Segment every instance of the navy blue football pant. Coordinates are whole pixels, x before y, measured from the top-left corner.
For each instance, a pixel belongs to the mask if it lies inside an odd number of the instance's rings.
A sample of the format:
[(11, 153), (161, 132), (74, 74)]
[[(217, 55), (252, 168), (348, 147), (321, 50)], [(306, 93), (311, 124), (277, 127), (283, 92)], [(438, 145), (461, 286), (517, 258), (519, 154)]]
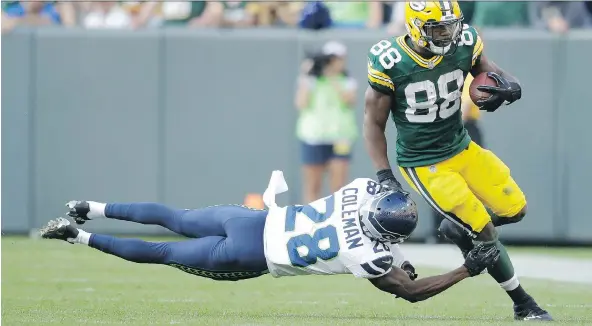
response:
[(137, 239), (116, 238), (108, 235), (91, 234), (89, 246), (132, 262), (140, 263), (163, 264), (175, 267), (189, 273), (217, 280), (237, 280), (251, 278), (267, 273), (267, 266), (264, 252), (263, 233), (267, 211), (250, 209), (239, 205), (223, 205), (191, 210), (172, 209), (164, 205), (153, 203), (111, 203), (106, 205), (105, 215), (110, 218), (145, 224), (160, 225), (176, 233), (193, 239), (174, 242), (148, 242)]

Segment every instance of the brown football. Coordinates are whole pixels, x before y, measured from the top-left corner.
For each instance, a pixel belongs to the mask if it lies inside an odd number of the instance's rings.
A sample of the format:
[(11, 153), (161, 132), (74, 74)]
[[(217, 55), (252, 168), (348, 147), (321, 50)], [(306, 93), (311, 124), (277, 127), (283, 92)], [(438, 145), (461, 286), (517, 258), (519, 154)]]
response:
[(485, 86), (483, 85), (492, 86), (497, 86), (496, 80), (487, 76), (487, 72), (483, 72), (478, 75), (474, 77), (473, 81), (471, 82), (469, 91), (471, 100), (475, 103), (479, 100), (490, 98), (491, 94), (490, 93), (484, 92), (477, 89), (478, 86)]

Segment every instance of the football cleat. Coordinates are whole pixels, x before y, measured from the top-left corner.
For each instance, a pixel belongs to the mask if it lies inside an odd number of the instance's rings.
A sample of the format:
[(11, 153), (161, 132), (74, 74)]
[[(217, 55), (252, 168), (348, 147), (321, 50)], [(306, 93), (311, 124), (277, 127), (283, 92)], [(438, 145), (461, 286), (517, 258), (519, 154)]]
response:
[(47, 225), (40, 230), (40, 234), (42, 238), (49, 239), (56, 239), (66, 241), (70, 243), (74, 243), (74, 239), (78, 236), (79, 230), (73, 227), (67, 219), (60, 217), (56, 219), (49, 221)]
[(552, 316), (546, 311), (538, 306), (534, 300), (530, 300), (524, 304), (516, 305), (515, 303), (513, 307), (514, 311), (514, 320), (535, 321), (553, 321)]
[(91, 219), (87, 216), (90, 210), (89, 202), (83, 201), (74, 201), (74, 200), (67, 203), (66, 206), (69, 210), (68, 215), (73, 218), (76, 223), (80, 225)]

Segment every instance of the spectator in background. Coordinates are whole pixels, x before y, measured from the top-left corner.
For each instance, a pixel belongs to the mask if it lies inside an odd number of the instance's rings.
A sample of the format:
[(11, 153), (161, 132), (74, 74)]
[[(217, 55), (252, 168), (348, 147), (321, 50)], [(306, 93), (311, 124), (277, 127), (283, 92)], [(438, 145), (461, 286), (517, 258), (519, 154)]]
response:
[(2, 11), (2, 14), (0, 22), (1, 22), (1, 28), (2, 34), (7, 33), (13, 30), (18, 24), (18, 17), (13, 17), (9, 16), (6, 12)]
[(360, 2), (342, 1), (324, 1), (324, 3), (329, 9), (334, 28), (377, 28), (382, 26), (383, 12), (383, 7), (381, 2), (373, 1)]
[(294, 1), (278, 1), (274, 2), (249, 2), (246, 9), (254, 16), (255, 24), (258, 26), (286, 26), (293, 27), (297, 25), (301, 11), (304, 6), (304, 2)]
[[(396, 36), (402, 35), (406, 33), (405, 23), (405, 12), (406, 2), (398, 1), (391, 4), (391, 10), (390, 21), (387, 29), (389, 34)], [(475, 5), (475, 2), (471, 1), (460, 1), (459, 5), (463, 14), (464, 19), (463, 22), (465, 24), (471, 24), (473, 17)]]
[(132, 19), (130, 13), (126, 10), (116, 1), (104, 1), (100, 2), (92, 2), (84, 18), (82, 23), (85, 28), (93, 29), (114, 28), (118, 29), (129, 28), (131, 27)]
[(132, 28), (135, 29), (150, 27), (161, 27), (163, 19), (162, 7), (162, 3), (154, 1), (150, 1), (148, 2), (143, 2), (138, 4), (137, 2), (128, 3), (126, 6), (131, 13), (132, 19)]
[(274, 9), (274, 12), (277, 18), (276, 25), (294, 27), (297, 25), (300, 14), (304, 6), (305, 2), (292, 1), (290, 2), (276, 2), (276, 5)]
[(11, 29), (18, 25), (31, 26), (37, 26), (60, 25), (70, 27), (76, 25), (76, 12), (72, 3), (68, 2), (38, 1), (6, 1), (2, 3), (3, 19), (7, 17), (8, 21), (4, 26)]
[(298, 25), (300, 28), (316, 30), (324, 29), (332, 27), (333, 23), (331, 18), (331, 14), (329, 8), (321, 1), (314, 1), (306, 4), (302, 10)]
[(145, 27), (153, 17), (154, 13), (160, 9), (162, 21), (162, 26), (214, 27), (220, 26), (222, 22), (224, 10), (223, 4), (219, 1), (197, 1), (173, 2), (169, 1), (165, 2), (159, 2), (151, 1), (143, 4), (139, 14), (133, 23), (134, 28), (138, 28)]
[(297, 136), (301, 143), (303, 166), (303, 202), (313, 201), (321, 197), (322, 180), (327, 169), (330, 173), (330, 185), (331, 191), (336, 191), (347, 182), (352, 145), (358, 134), (354, 108), (357, 88), (355, 80), (346, 74), (345, 67), (346, 48), (343, 44), (336, 42), (329, 42), (323, 46), (321, 53), (311, 61), (307, 60), (303, 64), (295, 99), (295, 104), (299, 111), (299, 117), (297, 123)]
[(531, 2), (529, 10), (530, 18), (533, 23), (534, 27), (548, 30), (555, 33), (565, 33), (571, 28), (588, 28), (592, 27), (592, 19), (584, 2), (573, 2), (551, 1), (543, 1), (539, 2)]
[(385, 26), (388, 25), (391, 21), (391, 16), (393, 12), (393, 7), (396, 2), (391, 3), (389, 2), (381, 2), (382, 8), (382, 14), (383, 12), (381, 25)]
[(222, 19), (222, 27), (246, 27), (254, 25), (254, 16), (247, 9), (248, 1), (224, 1), (222, 3), (224, 9)]
[[(136, 24), (139, 20), (142, 13), (143, 7), (144, 9), (145, 2), (135, 1), (125, 1), (120, 3), (121, 8), (125, 10), (129, 16), (131, 20), (131, 28), (135, 28)], [(160, 9), (160, 5), (156, 9), (151, 12), (151, 17), (147, 21), (144, 26), (149, 27), (155, 27), (160, 25), (161, 20), (160, 18), (161, 14)]]
[(405, 22), (406, 24), (405, 17), (405, 12), (406, 2), (394, 2), (392, 5), (392, 12), (390, 17), (391, 19), (387, 29), (390, 35), (398, 36), (402, 35), (406, 33)]
[(592, 1), (586, 1), (585, 0), (584, 5), (586, 8), (586, 10), (589, 16), (592, 17)]
[(482, 27), (529, 27), (528, 4), (529, 3), (520, 1), (507, 1), (503, 2), (497, 1), (479, 1), (475, 3), (474, 13), (472, 20), (472, 24)]
[(192, 1), (190, 2), (163, 2), (162, 6), (163, 26), (183, 26), (185, 25), (189, 27), (216, 27), (220, 26), (222, 20), (224, 8), (221, 2), (217, 1)]
[(260, 26), (269, 26), (274, 23), (274, 19), (272, 9), (275, 3), (271, 2), (248, 2), (246, 6), (247, 12), (253, 17), (253, 21), (255, 25)]

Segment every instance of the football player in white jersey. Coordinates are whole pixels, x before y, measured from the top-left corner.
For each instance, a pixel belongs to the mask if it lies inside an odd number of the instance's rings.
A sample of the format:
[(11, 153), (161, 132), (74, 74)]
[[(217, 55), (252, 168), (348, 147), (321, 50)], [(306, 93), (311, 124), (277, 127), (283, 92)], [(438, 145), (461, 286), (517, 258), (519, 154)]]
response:
[(415, 229), (417, 222), (416, 204), (406, 195), (393, 191), (381, 191), (381, 185), (374, 180), (363, 178), (356, 179), (333, 194), (308, 204), (280, 207), (275, 204), (275, 195), (288, 190), (281, 171), (274, 171), (264, 198), (269, 209), (257, 210), (238, 205), (222, 205), (190, 210), (174, 209), (156, 203), (103, 203), (91, 201), (72, 201), (67, 204), (68, 214), (78, 225), (97, 218), (108, 218), (162, 226), (191, 239), (175, 242), (148, 242), (138, 239), (118, 238), (101, 234), (92, 234), (74, 227), (65, 217), (50, 221), (40, 232), (42, 237), (86, 245), (132, 262), (170, 265), (191, 274), (218, 280), (236, 281), (260, 276), (269, 272), (273, 277), (316, 274), (327, 275), (348, 274), (367, 279), (377, 288), (412, 302), (424, 300), (441, 292), (465, 278), (477, 275), (499, 259), (499, 252), (495, 247), (486, 249), (478, 244), (467, 256), (463, 265), (445, 274), (415, 280), (414, 268), (405, 259), (397, 244), (407, 238)]

